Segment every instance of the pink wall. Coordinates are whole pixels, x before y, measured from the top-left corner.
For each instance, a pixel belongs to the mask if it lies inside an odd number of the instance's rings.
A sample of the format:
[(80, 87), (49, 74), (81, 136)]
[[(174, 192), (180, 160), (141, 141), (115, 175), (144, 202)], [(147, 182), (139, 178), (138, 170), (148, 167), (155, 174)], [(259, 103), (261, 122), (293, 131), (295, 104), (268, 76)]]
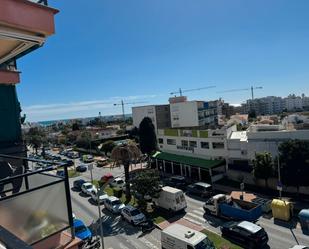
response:
[(26, 0), (0, 0), (0, 23), (5, 25), (38, 33), (43, 34), (46, 36), (53, 34), (55, 32), (54, 17), (55, 14), (58, 13), (58, 10), (38, 4), (32, 3)]
[(19, 76), (20, 72), (4, 70), (0, 70), (0, 84), (16, 84), (20, 82), (20, 78)]

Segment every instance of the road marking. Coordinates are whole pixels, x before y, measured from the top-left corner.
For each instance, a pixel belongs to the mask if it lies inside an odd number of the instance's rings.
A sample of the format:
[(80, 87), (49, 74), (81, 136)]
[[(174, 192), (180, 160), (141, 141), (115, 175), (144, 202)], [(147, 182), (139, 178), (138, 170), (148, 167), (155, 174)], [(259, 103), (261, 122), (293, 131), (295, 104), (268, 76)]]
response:
[(194, 211), (194, 213), (199, 215), (203, 217), (204, 213), (203, 211), (196, 210), (192, 210), (193, 213)]
[(123, 244), (124, 243), (119, 242), (120, 249), (130, 249)]
[(155, 249), (159, 249), (159, 248), (143, 237), (141, 239), (140, 237), (140, 242), (141, 240), (144, 244), (150, 248)]

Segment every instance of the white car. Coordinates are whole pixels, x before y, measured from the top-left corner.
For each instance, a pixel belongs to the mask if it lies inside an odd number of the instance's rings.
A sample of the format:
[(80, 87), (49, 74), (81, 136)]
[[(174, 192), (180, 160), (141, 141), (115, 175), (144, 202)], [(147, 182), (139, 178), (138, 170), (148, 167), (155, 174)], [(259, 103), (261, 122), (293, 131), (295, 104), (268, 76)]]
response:
[(82, 192), (87, 195), (90, 195), (91, 193), (91, 191), (95, 190), (96, 192), (96, 187), (92, 184), (88, 182), (87, 182), (85, 183), (81, 186), (81, 188)]
[(290, 248), (291, 249), (309, 249), (309, 247), (301, 245), (296, 245)]
[(140, 223), (145, 221), (146, 219), (145, 215), (142, 213), (136, 208), (129, 205), (128, 205), (124, 207), (121, 212), (121, 216), (130, 223), (134, 225), (136, 225), (140, 224)]
[(117, 197), (113, 196), (109, 197), (103, 201), (105, 208), (109, 210), (110, 211), (115, 214), (119, 214), (121, 211), (125, 206)]
[(102, 204), (100, 203), (104, 203), (102, 202), (109, 197), (106, 192), (105, 192), (102, 190), (92, 190), (90, 194), (91, 195), (91, 199), (97, 203)]
[(114, 179), (110, 182), (110, 186), (114, 188), (118, 188), (123, 189), (123, 188), (125, 185), (125, 183), (123, 179), (119, 177), (118, 177)]

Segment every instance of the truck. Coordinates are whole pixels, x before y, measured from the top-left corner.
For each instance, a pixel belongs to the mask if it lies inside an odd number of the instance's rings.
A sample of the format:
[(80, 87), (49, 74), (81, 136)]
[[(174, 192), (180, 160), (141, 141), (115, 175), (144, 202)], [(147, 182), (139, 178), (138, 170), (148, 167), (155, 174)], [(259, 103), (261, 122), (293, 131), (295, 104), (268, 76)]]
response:
[(160, 190), (158, 198), (153, 198), (153, 202), (156, 207), (159, 207), (167, 210), (170, 211), (176, 212), (184, 210), (187, 206), (187, 205), (183, 191), (179, 189), (167, 186), (165, 186)]
[(237, 199), (234, 199), (227, 195), (223, 194), (218, 194), (209, 199), (204, 205), (203, 207), (206, 214), (211, 215), (230, 220), (237, 220), (256, 221), (262, 214), (262, 206), (258, 204)]
[(206, 235), (200, 232), (194, 230), (185, 226), (175, 223), (174, 223), (161, 231), (161, 248), (164, 249), (215, 249), (214, 245), (213, 244), (208, 238)]

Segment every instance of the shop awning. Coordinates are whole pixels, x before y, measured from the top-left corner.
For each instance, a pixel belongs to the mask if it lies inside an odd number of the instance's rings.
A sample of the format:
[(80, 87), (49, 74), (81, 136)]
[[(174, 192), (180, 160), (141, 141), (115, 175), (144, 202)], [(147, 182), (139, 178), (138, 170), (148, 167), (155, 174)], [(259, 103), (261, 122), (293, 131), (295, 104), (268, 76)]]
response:
[(225, 164), (225, 161), (223, 160), (210, 160), (199, 158), (186, 156), (174, 154), (163, 152), (156, 152), (152, 157), (152, 158), (179, 163), (198, 167), (205, 169), (209, 169), (217, 167)]

